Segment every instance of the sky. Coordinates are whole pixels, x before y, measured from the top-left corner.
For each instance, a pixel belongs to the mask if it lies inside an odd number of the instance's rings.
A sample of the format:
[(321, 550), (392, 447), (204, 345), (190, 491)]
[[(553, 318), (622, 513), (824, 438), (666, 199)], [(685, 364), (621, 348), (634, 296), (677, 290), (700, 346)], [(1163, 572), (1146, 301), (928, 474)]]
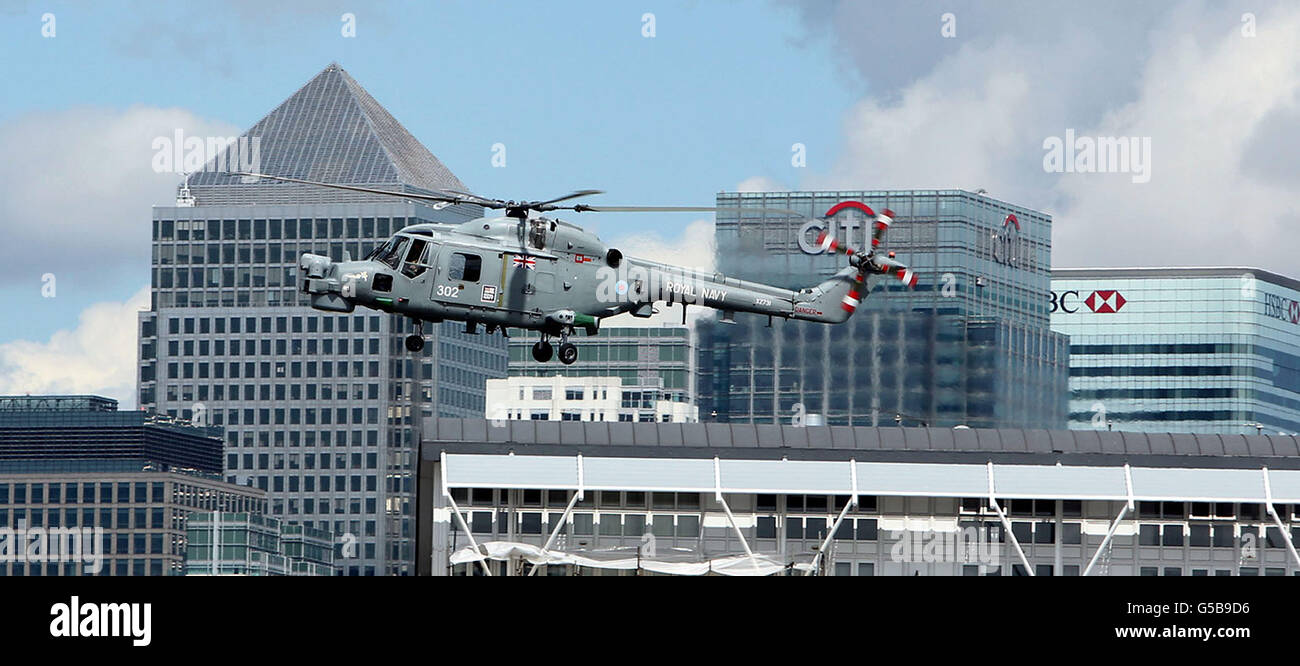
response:
[[(591, 203), (709, 205), (718, 190), (962, 188), (1047, 212), (1053, 216), (1053, 262), (1055, 266), (1245, 265), (1297, 276), (1290, 246), (1300, 216), (1300, 4), (1280, 2), (823, 1), (397, 2), (231, 0), (227, 2), (0, 2), (0, 229), (0, 262), (9, 278), (0, 284), (0, 392), (99, 392), (134, 404), (135, 312), (148, 304), (150, 206), (170, 204), (178, 176), (152, 171), (153, 139), (181, 130), (190, 136), (232, 136), (249, 127), (332, 61), (341, 65), (477, 194), (533, 200), (588, 187), (608, 192)], [(711, 264), (711, 218), (694, 215), (586, 217), (580, 222), (639, 254), (696, 266)], [(1128, 160), (1080, 157), (1104, 142), (1129, 149)], [(505, 145), (506, 165), (493, 166), (495, 144)], [(1053, 159), (1050, 146), (1072, 142)]]

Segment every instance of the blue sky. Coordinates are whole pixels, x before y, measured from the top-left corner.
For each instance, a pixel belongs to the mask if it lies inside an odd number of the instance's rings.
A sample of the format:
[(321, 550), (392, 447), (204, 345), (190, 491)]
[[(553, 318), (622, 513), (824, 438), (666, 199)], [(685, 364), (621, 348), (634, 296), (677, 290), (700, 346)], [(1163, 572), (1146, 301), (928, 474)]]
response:
[[(984, 188), (994, 197), (1051, 213), (1056, 266), (1249, 265), (1296, 276), (1290, 240), (1300, 226), (1300, 5), (1276, 0), (1039, 2), (970, 0), (571, 1), (396, 2), (231, 0), (226, 2), (11, 2), (0, 8), (0, 143), (6, 150), (0, 165), (0, 262), (8, 277), (0, 292), (0, 391), (92, 391), (129, 395), (134, 381), (134, 313), (147, 299), (150, 205), (170, 203), (177, 176), (150, 171), (151, 139), (183, 127), (190, 134), (226, 136), (245, 130), (333, 60), (343, 67), (474, 191), (507, 198), (543, 198), (579, 188), (604, 188), (603, 203), (708, 205), (717, 191), (746, 186), (773, 189)], [(1052, 172), (1044, 167), (1044, 142), (1065, 135), (1124, 138), (1151, 144), (1149, 180), (1127, 173)], [(710, 231), (697, 215), (583, 217), (607, 240), (630, 236), (670, 257), (699, 252)], [(494, 143), (506, 144), (507, 168), (490, 165)], [(806, 146), (807, 168), (790, 165), (794, 143)], [(356, 15), (356, 38), (341, 36), (344, 13)], [(45, 274), (57, 277), (57, 297), (41, 296)], [(654, 14), (655, 37), (642, 37), (643, 13)], [(45, 13), (54, 14), (55, 37), (42, 36)]]
[[(830, 44), (809, 41), (795, 10), (756, 2), (654, 2), (651, 9), (625, 2), (559, 3), (409, 2), (369, 7), (370, 3), (294, 3), (263, 13), (264, 3), (236, 3), (228, 12), (211, 3), (29, 3), (24, 10), (2, 14), (0, 45), (8, 93), (0, 97), (0, 123), (75, 108), (179, 107), (206, 119), (246, 129), (330, 62), (337, 61), (475, 191), (508, 198), (543, 197), (589, 186), (609, 191), (604, 201), (709, 205), (714, 193), (755, 175), (792, 183), (791, 143), (805, 143), (811, 163), (835, 156), (839, 119), (862, 85), (835, 65)], [(80, 310), (94, 301), (126, 298), (147, 281), (147, 265), (110, 267), (101, 275), (69, 275), (55, 299), (40, 299), (38, 273), (3, 290), (5, 299), (32, 316), (0, 322), (0, 340), (40, 336), (74, 324)], [(672, 233), (691, 220), (668, 218), (604, 221), (602, 233), (612, 233), (614, 224), (646, 226)], [(491, 145), (505, 143), (508, 167), (491, 167)], [(356, 14), (356, 38), (341, 36), (342, 13)], [(642, 37), (643, 12), (654, 12), (655, 38)], [(44, 13), (55, 14), (55, 39), (41, 36)], [(149, 210), (140, 206), (138, 234), (148, 233)], [(76, 189), (73, 174), (49, 174)]]

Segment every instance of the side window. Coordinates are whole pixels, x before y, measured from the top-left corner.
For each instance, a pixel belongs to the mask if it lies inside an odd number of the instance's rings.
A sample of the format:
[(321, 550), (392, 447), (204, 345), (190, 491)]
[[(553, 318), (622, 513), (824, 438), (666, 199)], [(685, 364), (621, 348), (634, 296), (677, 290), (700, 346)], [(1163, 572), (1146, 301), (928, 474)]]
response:
[(481, 256), (462, 253), (452, 253), (448, 273), (448, 280), (461, 280), (469, 282), (478, 282), (481, 274)]
[(423, 265), (425, 262), (425, 255), (427, 248), (427, 241), (420, 239), (414, 239), (406, 256), (405, 262), (402, 268), (402, 273), (409, 278), (414, 278), (422, 274), (427, 268)]

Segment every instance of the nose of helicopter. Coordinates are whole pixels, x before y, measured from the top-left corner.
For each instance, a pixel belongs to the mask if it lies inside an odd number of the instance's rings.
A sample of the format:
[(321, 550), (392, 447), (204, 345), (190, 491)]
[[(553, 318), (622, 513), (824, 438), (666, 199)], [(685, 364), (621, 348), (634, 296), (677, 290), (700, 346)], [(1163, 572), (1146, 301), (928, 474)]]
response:
[(318, 310), (349, 313), (355, 309), (356, 283), (356, 276), (349, 274), (349, 266), (359, 262), (333, 262), (329, 257), (306, 253), (300, 257), (299, 266), (302, 276), (299, 290), (310, 297), (312, 307)]

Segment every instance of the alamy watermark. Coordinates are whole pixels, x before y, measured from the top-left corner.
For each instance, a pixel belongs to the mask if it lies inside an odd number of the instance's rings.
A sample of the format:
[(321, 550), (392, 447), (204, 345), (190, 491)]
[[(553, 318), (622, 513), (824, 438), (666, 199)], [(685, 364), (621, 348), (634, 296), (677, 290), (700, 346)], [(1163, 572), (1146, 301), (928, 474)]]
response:
[[(648, 268), (623, 262), (617, 269), (603, 265), (597, 272), (597, 298), (601, 303), (669, 301), (674, 303), (703, 304), (725, 301), (728, 291), (708, 276), (700, 275), (690, 270), (664, 266)], [(595, 256), (583, 258), (590, 261), (596, 260)]]
[(1048, 136), (1041, 144), (1044, 150), (1043, 167), (1047, 173), (1132, 173), (1132, 183), (1148, 183), (1151, 178), (1151, 137), (1124, 136), (1120, 137), (1096, 136), (1076, 136), (1075, 129), (1065, 129), (1064, 137)]
[(176, 129), (172, 136), (159, 136), (152, 139), (151, 148), (155, 151), (150, 165), (156, 173), (191, 173), (203, 171), (222, 172), (236, 171), (257, 173), (261, 171), (260, 154), (260, 137), (186, 136), (182, 129)]
[(99, 573), (103, 563), (103, 529), (99, 527), (27, 527), (25, 519), (19, 519), (17, 527), (0, 527), (0, 562), (30, 564), (84, 563), (83, 572), (90, 574)]
[(899, 563), (954, 563), (980, 566), (980, 574), (991, 572), (1001, 566), (1001, 543), (993, 539), (997, 533), (989, 530), (1001, 530), (998, 526), (987, 528), (976, 526), (969, 526), (952, 531), (926, 530), (904, 530), (887, 532), (895, 542), (890, 549), (891, 561)]

